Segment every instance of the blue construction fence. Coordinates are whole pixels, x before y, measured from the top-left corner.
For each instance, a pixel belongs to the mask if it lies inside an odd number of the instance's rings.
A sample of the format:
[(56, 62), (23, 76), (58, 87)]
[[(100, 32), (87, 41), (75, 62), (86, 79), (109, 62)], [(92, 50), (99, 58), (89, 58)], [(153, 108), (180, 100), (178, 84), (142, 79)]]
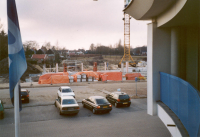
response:
[(161, 101), (169, 107), (179, 118), (185, 127), (191, 137), (200, 137), (200, 94), (198, 90), (196, 89), (189, 83), (180, 78), (166, 73), (160, 72), (160, 95)]

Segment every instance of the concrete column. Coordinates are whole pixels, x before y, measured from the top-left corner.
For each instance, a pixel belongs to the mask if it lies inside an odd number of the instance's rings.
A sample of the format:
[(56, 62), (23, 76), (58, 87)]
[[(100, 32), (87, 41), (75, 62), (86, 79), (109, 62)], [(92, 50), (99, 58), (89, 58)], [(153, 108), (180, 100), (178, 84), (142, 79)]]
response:
[(121, 63), (121, 71), (123, 75), (124, 72), (124, 63)]
[(46, 72), (46, 65), (44, 63), (43, 68), (43, 74), (47, 73)]
[(75, 61), (75, 73), (77, 70), (77, 61)]
[(81, 63), (81, 70), (83, 73), (83, 63)]
[(181, 45), (180, 36), (180, 28), (176, 27), (175, 27), (171, 29), (171, 74), (175, 76), (180, 77), (180, 71), (181, 73), (180, 68), (180, 43)]
[(58, 73), (58, 63), (56, 63), (56, 73)]
[(107, 66), (105, 61), (104, 63), (104, 71), (106, 71)]
[(129, 62), (126, 62), (126, 73), (128, 73)]
[(160, 76), (159, 72), (161, 71), (166, 73), (170, 73), (171, 67), (170, 68), (171, 56), (170, 54), (171, 50), (170, 51), (171, 47), (170, 45), (171, 43), (171, 29), (169, 28), (157, 28), (157, 24), (154, 22), (149, 24), (148, 23), (147, 46), (147, 59), (148, 57), (147, 64), (148, 64), (147, 71), (147, 113), (151, 115), (157, 115), (157, 105), (156, 101), (160, 100)]

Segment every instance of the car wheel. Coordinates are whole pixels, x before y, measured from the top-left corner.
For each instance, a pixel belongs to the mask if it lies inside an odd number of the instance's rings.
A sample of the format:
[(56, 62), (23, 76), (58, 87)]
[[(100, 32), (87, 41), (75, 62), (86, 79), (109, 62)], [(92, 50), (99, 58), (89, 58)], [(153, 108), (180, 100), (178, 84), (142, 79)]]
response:
[(29, 99), (28, 98), (27, 103), (29, 103)]
[(131, 104), (127, 105), (129, 107), (131, 106), (129, 105)]
[(0, 119), (4, 119), (4, 113), (3, 113), (1, 114), (0, 115)]
[(93, 109), (93, 114), (96, 114), (96, 112), (94, 108)]
[(116, 109), (118, 106), (118, 104), (116, 102), (115, 105)]

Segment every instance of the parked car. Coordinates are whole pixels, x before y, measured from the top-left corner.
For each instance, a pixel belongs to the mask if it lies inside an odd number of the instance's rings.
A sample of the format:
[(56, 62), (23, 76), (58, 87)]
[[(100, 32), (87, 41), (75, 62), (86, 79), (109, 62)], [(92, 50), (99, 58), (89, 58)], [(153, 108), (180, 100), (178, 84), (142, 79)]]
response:
[(29, 93), (31, 92), (26, 89), (21, 89), (21, 98), (22, 102), (24, 102), (29, 103)]
[(75, 95), (74, 92), (70, 87), (66, 86), (63, 86), (59, 87), (59, 88), (57, 92), (57, 96), (59, 97), (66, 96), (73, 96), (75, 99)]
[(59, 96), (57, 100), (56, 98), (55, 105), (59, 110), (60, 114), (60, 115), (65, 114), (78, 114), (79, 112), (79, 106), (77, 102), (74, 98), (73, 96), (61, 96), (60, 98)]
[(111, 103), (115, 105), (116, 108), (120, 106), (125, 106), (125, 105), (129, 107), (131, 104), (131, 100), (128, 94), (127, 94), (123, 92), (113, 92), (111, 93), (107, 95), (106, 94), (106, 99)]
[(108, 113), (112, 110), (112, 106), (107, 100), (107, 99), (101, 96), (92, 96), (87, 99), (83, 99), (82, 101), (83, 107), (85, 107), (91, 110), (93, 110), (91, 111), (95, 114), (101, 112), (108, 112)]
[(0, 99), (0, 119), (3, 119), (4, 117), (4, 105), (2, 104), (4, 104)]

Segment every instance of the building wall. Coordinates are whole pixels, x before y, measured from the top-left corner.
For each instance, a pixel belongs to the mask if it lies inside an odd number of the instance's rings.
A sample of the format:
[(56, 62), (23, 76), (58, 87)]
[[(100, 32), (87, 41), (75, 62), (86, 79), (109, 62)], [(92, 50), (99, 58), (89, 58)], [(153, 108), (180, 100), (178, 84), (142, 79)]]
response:
[(156, 109), (156, 101), (160, 99), (160, 78), (159, 71), (171, 74), (179, 77), (189, 82), (196, 88), (200, 91), (200, 38), (199, 27), (175, 27), (159, 28), (156, 23), (149, 23), (148, 26), (148, 36), (147, 53), (148, 51), (147, 59), (148, 57), (147, 63), (153, 66), (148, 65), (147, 84), (147, 94), (148, 106), (147, 113), (151, 115), (156, 115), (157, 110)]
[(199, 90), (200, 90), (200, 80), (199, 82), (200, 77), (199, 72), (200, 74), (200, 66), (199, 68), (200, 61), (199, 57), (200, 55), (199, 48), (200, 50), (199, 39), (199, 28), (194, 28), (192, 27), (187, 29), (187, 34), (186, 57), (186, 81), (187, 81), (191, 84), (196, 88)]
[(199, 58), (200, 54), (199, 49), (200, 51), (199, 38), (199, 27), (172, 27), (171, 30), (171, 74), (181, 78), (187, 81), (200, 91), (200, 80), (199, 82), (200, 77), (199, 76), (200, 70), (199, 63), (200, 65), (200, 60)]

